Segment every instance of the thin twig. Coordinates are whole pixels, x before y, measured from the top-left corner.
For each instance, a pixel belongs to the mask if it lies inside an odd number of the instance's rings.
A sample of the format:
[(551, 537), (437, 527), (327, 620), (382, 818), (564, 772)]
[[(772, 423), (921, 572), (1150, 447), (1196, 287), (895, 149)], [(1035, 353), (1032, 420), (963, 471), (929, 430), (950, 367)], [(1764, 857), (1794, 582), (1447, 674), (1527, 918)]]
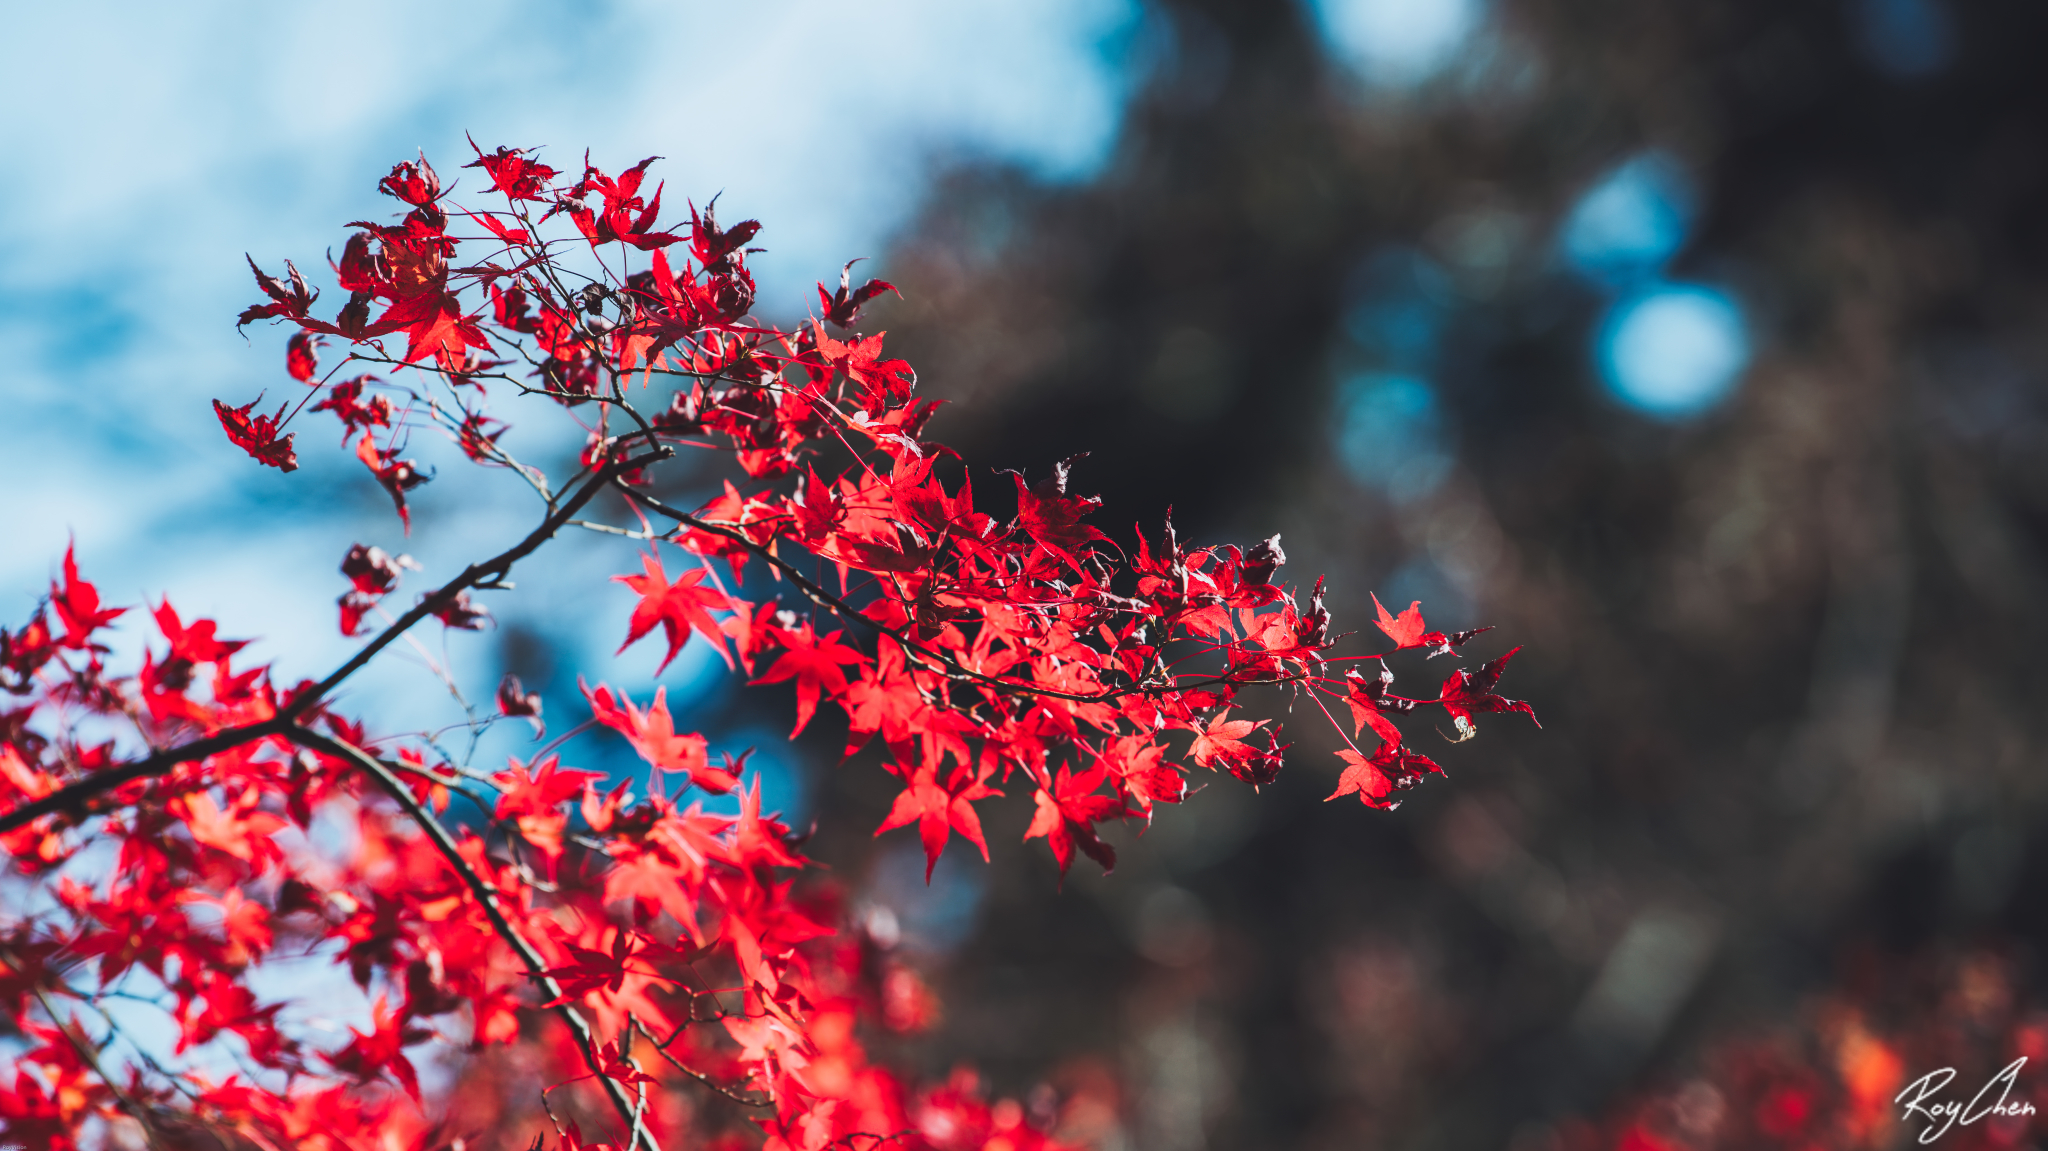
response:
[(651, 531), (635, 531), (597, 522), (578, 519), (568, 521), (569, 526), (581, 527), (596, 532), (617, 535), (636, 540), (644, 541), (658, 538), (658, 534)]
[(751, 1108), (767, 1108), (775, 1106), (774, 1098), (762, 1100), (749, 1099), (725, 1087), (703, 1073), (689, 1067), (676, 1059), (643, 1023), (636, 1018), (632, 1020), (632, 1025), (648, 1038), (662, 1058), (681, 1072), (729, 1100)]
[(123, 1110), (129, 1113), (139, 1124), (152, 1148), (160, 1145), (150, 1114), (120, 1087), (99, 1061), (98, 1052), (84, 1042), (65, 1025), (41, 987), (32, 987), (31, 991), (44, 1010), (78, 1055), (107, 1086)]

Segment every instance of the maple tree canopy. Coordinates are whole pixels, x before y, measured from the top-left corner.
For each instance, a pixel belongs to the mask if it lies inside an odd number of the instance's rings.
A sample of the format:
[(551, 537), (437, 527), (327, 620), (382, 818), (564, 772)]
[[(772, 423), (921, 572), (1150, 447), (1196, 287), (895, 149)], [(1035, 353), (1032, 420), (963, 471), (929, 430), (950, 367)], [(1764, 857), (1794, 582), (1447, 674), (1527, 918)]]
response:
[[(641, 702), (603, 683), (584, 689), (592, 720), (622, 734), (649, 767), (644, 796), (560, 761), (556, 741), (497, 767), (451, 760), (426, 738), (381, 732), (331, 706), (340, 685), (415, 626), (480, 629), (517, 563), (571, 527), (641, 541), (638, 570), (616, 577), (635, 602), (621, 650), (658, 636), (664, 669), (694, 639), (755, 683), (794, 686), (794, 735), (829, 714), (845, 721), (847, 756), (873, 745), (902, 788), (877, 834), (914, 826), (930, 866), (955, 833), (988, 855), (978, 806), (1023, 792), (1035, 806), (1026, 839), (1043, 838), (1064, 873), (1078, 850), (1108, 871), (1117, 857), (1099, 829), (1183, 801), (1192, 775), (1222, 771), (1257, 787), (1277, 777), (1285, 749), (1278, 724), (1242, 716), (1243, 695), (1260, 688), (1313, 701), (1345, 744), (1337, 792), (1383, 809), (1440, 767), (1406, 744), (1393, 718), (1439, 705), (1463, 740), (1483, 713), (1533, 711), (1494, 692), (1513, 650), (1419, 699), (1394, 695), (1386, 657), (1409, 648), (1450, 656), (1481, 631), (1428, 632), (1418, 605), (1377, 617), (1392, 649), (1338, 656), (1322, 580), (1304, 596), (1274, 580), (1285, 559), (1277, 536), (1250, 547), (1185, 547), (1169, 522), (1121, 547), (1088, 520), (1101, 501), (1071, 492), (1074, 460), (1013, 478), (1014, 512), (976, 504), (972, 470), (924, 434), (938, 404), (916, 397), (916, 374), (856, 327), (888, 282), (819, 286), (819, 314), (788, 330), (756, 319), (747, 245), (761, 225), (720, 226), (709, 206), (664, 229), (648, 158), (613, 177), (586, 161), (573, 180), (522, 148), (476, 153), (493, 205), (458, 205), (426, 159), (396, 165), (377, 187), (403, 204), (395, 223), (356, 222), (332, 271), (347, 301), (316, 315), (319, 293), (289, 261), (281, 279), (250, 263), (263, 298), (239, 317), (289, 326), (284, 368), (303, 395), (262, 416), (258, 401), (213, 403), (229, 440), (262, 467), (297, 468), (292, 420), (327, 412), (410, 531), (409, 501), (433, 476), (401, 450), (408, 434), (436, 432), (534, 492), (537, 524), (392, 615), (381, 610), (416, 563), (339, 540), (338, 628), (365, 644), (323, 680), (285, 684), (234, 661), (241, 645), (162, 601), (149, 612), (161, 639), (127, 675), (108, 668), (99, 635), (131, 610), (104, 605), (68, 550), (44, 608), (0, 640), (0, 840), (11, 874), (0, 916), (0, 1004), (33, 1045), (0, 1086), (0, 1144), (404, 1148), (474, 1146), (459, 1097), (427, 1099), (410, 1051), (433, 1039), (478, 1052), (527, 1043), (548, 1077), (537, 1146), (634, 1148), (750, 1137), (774, 1150), (1053, 1146), (1016, 1101), (986, 1099), (971, 1072), (922, 1089), (868, 1058), (862, 1034), (921, 1026), (914, 978), (845, 921), (837, 891), (804, 856), (744, 762), (677, 728), (663, 689)], [(574, 411), (590, 433), (575, 471), (558, 476), (511, 456), (487, 400)], [(371, 1002), (360, 1025), (325, 1035), (295, 1002), (271, 998), (310, 962), (342, 968)], [(670, 507), (647, 485), (687, 449), (731, 452), (739, 473), (701, 508)], [(167, 1056), (124, 1038), (112, 997), (153, 1004), (179, 1036)], [(509, 676), (470, 728), (516, 718), (546, 739), (540, 698)], [(736, 816), (705, 811), (704, 795), (735, 793)]]

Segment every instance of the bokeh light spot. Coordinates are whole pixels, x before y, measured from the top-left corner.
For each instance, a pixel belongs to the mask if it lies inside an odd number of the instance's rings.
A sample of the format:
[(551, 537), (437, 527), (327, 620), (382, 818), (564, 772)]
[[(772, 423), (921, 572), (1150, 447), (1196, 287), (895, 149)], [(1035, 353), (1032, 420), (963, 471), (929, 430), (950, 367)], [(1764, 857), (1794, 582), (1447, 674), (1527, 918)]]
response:
[(891, 845), (876, 857), (868, 898), (891, 911), (904, 946), (931, 955), (945, 955), (965, 942), (973, 930), (985, 894), (984, 863), (974, 856), (973, 847), (957, 837), (942, 854), (927, 880), (925, 855), (920, 843), (907, 833), (896, 833), (907, 837)]
[(1345, 471), (1359, 484), (1379, 491), (1401, 504), (1433, 492), (1449, 474), (1452, 458), (1446, 447), (1443, 415), (1433, 386), (1418, 376), (1388, 373), (1362, 373), (1345, 380), (1339, 390), (1336, 427), (1336, 449)]
[(1613, 281), (1652, 273), (1675, 255), (1685, 242), (1694, 209), (1694, 195), (1689, 180), (1677, 162), (1662, 153), (1641, 154), (1616, 167), (1584, 194), (1567, 218), (1561, 238), (1564, 257), (1575, 270), (1593, 279)]
[(1315, 22), (1332, 54), (1354, 69), (1369, 85), (1398, 88), (1414, 86), (1443, 70), (1478, 30), (1484, 12), (1480, 0), (1310, 0), (1309, 5)]
[(1750, 345), (1744, 318), (1736, 302), (1727, 293), (1703, 286), (1662, 284), (1615, 304), (1597, 333), (1597, 359), (1609, 391), (1628, 406), (1658, 418), (1678, 419), (1703, 412), (1728, 396), (1750, 358)]
[(1950, 15), (1937, 0), (1860, 0), (1852, 7), (1857, 35), (1863, 54), (1882, 71), (1902, 79), (1924, 78), (1944, 70), (1954, 54), (1955, 38)]
[(1411, 248), (1393, 247), (1378, 251), (1353, 273), (1347, 294), (1353, 301), (1347, 308), (1344, 320), (1346, 331), (1361, 350), (1371, 355), (1377, 366), (1408, 371), (1426, 371), (1432, 365), (1455, 293), (1449, 277), (1435, 262)]

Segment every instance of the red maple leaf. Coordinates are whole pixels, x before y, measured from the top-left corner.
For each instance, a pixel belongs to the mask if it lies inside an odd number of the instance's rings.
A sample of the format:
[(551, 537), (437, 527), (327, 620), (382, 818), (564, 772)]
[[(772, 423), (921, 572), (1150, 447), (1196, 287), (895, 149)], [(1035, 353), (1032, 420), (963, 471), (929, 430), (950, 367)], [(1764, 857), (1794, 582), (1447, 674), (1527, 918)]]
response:
[(915, 769), (875, 835), (916, 822), (927, 859), (927, 883), (952, 831), (957, 831), (980, 850), (986, 862), (989, 856), (978, 815), (970, 804), (973, 800), (1001, 796), (1001, 792), (986, 783), (986, 774), (977, 775), (964, 767), (956, 767), (943, 787), (938, 781), (936, 767), (922, 764)]
[(1079, 775), (1070, 775), (1068, 768), (1062, 764), (1051, 791), (1042, 787), (1035, 793), (1036, 813), (1023, 839), (1046, 837), (1064, 878), (1076, 847), (1104, 868), (1105, 875), (1113, 869), (1117, 860), (1113, 847), (1101, 839), (1094, 828), (1097, 822), (1127, 814), (1123, 804), (1114, 797), (1093, 793), (1108, 776), (1107, 768), (1100, 763)]
[(471, 602), (469, 590), (462, 590), (445, 602), (432, 613), (447, 627), (464, 630), (481, 631), (486, 622), (492, 618), (488, 610)]
[(870, 279), (857, 289), (850, 286), (850, 269), (860, 260), (856, 259), (843, 266), (840, 284), (836, 292), (829, 294), (822, 283), (817, 285), (821, 305), (825, 320), (842, 329), (851, 329), (858, 320), (860, 309), (869, 301), (884, 292), (897, 291), (894, 284), (877, 279)]
[(1214, 769), (1217, 759), (1228, 761), (1258, 754), (1259, 750), (1241, 741), (1265, 722), (1244, 720), (1232, 721), (1227, 720), (1229, 709), (1225, 708), (1211, 718), (1205, 729), (1200, 729), (1190, 751), (1190, 756), (1198, 765)]
[(1214, 768), (1218, 761), (1233, 775), (1257, 789), (1273, 781), (1280, 771), (1286, 746), (1278, 742), (1279, 730), (1277, 726), (1266, 731), (1269, 747), (1259, 749), (1242, 739), (1267, 721), (1226, 721), (1227, 708), (1211, 719), (1206, 730), (1199, 730), (1190, 753), (1198, 764)]
[(1338, 788), (1325, 802), (1354, 793), (1368, 806), (1390, 810), (1399, 805), (1387, 797), (1398, 791), (1406, 790), (1419, 783), (1425, 773), (1442, 774), (1442, 769), (1431, 760), (1402, 746), (1396, 741), (1386, 741), (1369, 758), (1354, 749), (1340, 749), (1336, 753), (1347, 765), (1340, 777)]
[(1070, 469), (1085, 453), (1057, 463), (1048, 477), (1028, 486), (1022, 474), (1013, 473), (1018, 497), (1018, 525), (1034, 540), (1075, 563), (1077, 551), (1090, 542), (1107, 538), (1100, 530), (1080, 522), (1081, 518), (1101, 505), (1100, 498), (1071, 496), (1066, 494)]
[[(502, 458), (497, 448), (497, 441), (508, 429), (503, 422), (475, 411), (466, 415), (458, 430), (457, 442), (467, 457), (481, 463), (494, 463)], [(497, 430), (489, 430), (491, 425), (498, 425)]]
[(692, 226), (690, 240), (691, 251), (700, 266), (712, 273), (728, 271), (733, 267), (744, 245), (760, 232), (761, 224), (756, 220), (746, 220), (722, 230), (715, 222), (715, 197), (700, 214), (692, 202), (690, 206)]
[(247, 862), (274, 857), (280, 851), (269, 837), (288, 826), (284, 819), (256, 807), (261, 798), (258, 789), (252, 785), (223, 809), (206, 790), (195, 791), (174, 802), (181, 806), (185, 825), (194, 841)]
[(822, 694), (837, 701), (846, 695), (849, 683), (839, 665), (859, 665), (867, 662), (867, 656), (837, 641), (844, 632), (838, 630), (823, 637), (816, 637), (808, 623), (800, 629), (783, 632), (779, 638), (787, 649), (764, 674), (749, 682), (756, 684), (774, 683), (794, 678), (796, 682), (797, 716), (791, 739), (801, 732), (815, 712)]
[(484, 154), (471, 138), (470, 143), (478, 158), (464, 168), (482, 168), (492, 177), (494, 190), (514, 200), (540, 201), (546, 184), (558, 174), (556, 170), (525, 155), (526, 150), (501, 146), (492, 154)]
[(432, 473), (421, 469), (415, 461), (396, 459), (399, 448), (395, 447), (381, 451), (376, 448), (372, 435), (367, 430), (358, 445), (357, 455), (391, 497), (407, 534), (410, 529), (410, 519), (404, 493), (432, 480)]
[[(657, 249), (680, 241), (682, 237), (672, 233), (650, 231), (660, 212), (661, 186), (657, 189), (651, 201), (644, 201), (638, 194), (647, 167), (658, 158), (650, 156), (613, 179), (586, 162), (585, 175), (559, 204), (559, 210), (566, 211), (591, 245), (619, 241), (629, 243), (642, 250)], [(583, 200), (593, 190), (603, 198), (604, 206), (601, 211), (586, 207)]]
[(487, 212), (480, 213), (472, 212), (467, 214), (469, 218), (481, 224), (495, 235), (508, 246), (516, 247), (532, 244), (532, 236), (526, 229), (509, 227), (496, 219), (496, 214)]
[(65, 629), (65, 635), (57, 641), (59, 646), (81, 650), (91, 647), (90, 635), (124, 614), (128, 608), (104, 608), (96, 586), (79, 578), (75, 557), (75, 546), (67, 546), (62, 566), (63, 585), (52, 582), (50, 601)]
[(781, 646), (781, 637), (787, 629), (784, 625), (793, 621), (789, 612), (780, 608), (779, 602), (771, 601), (756, 606), (745, 601), (733, 600), (734, 611), (721, 624), (722, 630), (732, 638), (739, 664), (751, 675), (755, 669), (756, 657), (773, 647)]
[(286, 405), (281, 405), (275, 416), (250, 416), (251, 409), (262, 399), (254, 400), (238, 408), (232, 408), (216, 398), (213, 403), (217, 416), (230, 440), (259, 462), (288, 473), (297, 469), (298, 465), (293, 444), (294, 435), (288, 433), (280, 440), (277, 435)]
[(693, 628), (713, 644), (730, 669), (734, 663), (719, 625), (710, 614), (710, 610), (732, 610), (732, 601), (716, 588), (700, 586), (708, 573), (707, 567), (687, 570), (671, 585), (657, 554), (643, 553), (643, 575), (614, 575), (613, 580), (625, 584), (641, 596), (630, 618), (628, 636), (617, 651), (622, 652), (650, 632), (658, 622), (663, 628), (669, 647), (655, 674), (659, 675), (680, 652)]
[(227, 950), (225, 957), (229, 963), (239, 967), (272, 947), (273, 939), (269, 910), (262, 902), (248, 898), (239, 888), (230, 888), (217, 898), (200, 891), (188, 890), (177, 895), (179, 903), (204, 903), (216, 908), (220, 921), (219, 925)]
[(628, 962), (638, 951), (635, 932), (611, 928), (613, 939), (609, 952), (582, 947), (572, 943), (562, 944), (575, 963), (549, 969), (544, 973), (561, 983), (562, 993), (542, 1006), (551, 1007), (575, 1000), (600, 989), (615, 993), (621, 990), (629, 973)]
[(691, 783), (716, 793), (729, 792), (738, 782), (735, 774), (710, 766), (707, 740), (699, 733), (676, 734), (665, 700), (665, 687), (658, 688), (650, 706), (644, 713), (622, 692), (615, 698), (609, 686), (599, 685), (595, 690), (583, 689), (597, 721), (623, 734), (638, 754), (658, 771), (685, 773)]
[[(772, 816), (762, 815), (761, 778), (758, 771), (750, 786), (739, 791), (740, 811), (738, 818), (732, 822), (729, 839), (725, 846), (725, 857), (732, 865), (743, 867), (762, 865), (780, 867), (801, 867), (805, 861), (792, 853), (786, 840), (788, 829)], [(752, 748), (735, 760), (728, 757), (727, 764), (734, 774), (739, 773)]]
[(420, 565), (408, 555), (392, 556), (379, 547), (354, 543), (346, 554), (340, 566), (341, 573), (348, 577), (355, 591), (365, 596), (380, 597), (395, 589), (402, 578), (402, 569), (420, 570)]
[(816, 336), (819, 353), (830, 366), (844, 372), (849, 380), (861, 387), (865, 412), (869, 419), (877, 419), (890, 409), (908, 402), (915, 384), (915, 375), (908, 363), (900, 359), (881, 359), (884, 333), (847, 342), (838, 341), (827, 335), (819, 327)]
[(800, 537), (807, 541), (822, 540), (833, 532), (846, 517), (847, 512), (845, 498), (830, 485), (821, 480), (813, 469), (806, 469), (803, 487), (789, 500), (789, 509), (794, 516)]
[(238, 320), (238, 328), (258, 319), (276, 317), (305, 320), (319, 293), (309, 286), (303, 276), (290, 261), (285, 261), (291, 283), (289, 288), (277, 279), (264, 272), (253, 263), (253, 258), (245, 256), (260, 288), (273, 301), (268, 304), (253, 305), (243, 311)]
[(224, 661), (249, 641), (224, 641), (217, 638), (215, 620), (198, 620), (185, 625), (167, 598), (153, 612), (154, 620), (171, 646), (160, 663), (145, 650), (145, 666), (140, 678), (147, 702), (159, 719), (175, 714), (182, 714), (198, 722), (206, 723), (208, 713), (180, 697), (190, 683), (196, 664), (222, 662), (222, 675), (225, 671)]
[(338, 1069), (364, 1080), (373, 1078), (381, 1072), (389, 1072), (416, 1102), (420, 1098), (416, 1071), (409, 1059), (402, 1053), (403, 1048), (424, 1042), (433, 1036), (427, 1029), (410, 1026), (404, 1013), (392, 1009), (381, 994), (373, 1006), (373, 1029), (367, 1033), (351, 1027), (354, 1039), (346, 1048), (330, 1057), (329, 1061)]
[(499, 714), (508, 717), (523, 717), (528, 719), (533, 727), (535, 740), (544, 737), (546, 730), (543, 714), (543, 698), (538, 692), (526, 692), (518, 676), (507, 672), (495, 693)]
[(1419, 607), (1419, 601), (1415, 601), (1397, 617), (1390, 614), (1374, 595), (1373, 600), (1379, 616), (1377, 623), (1381, 630), (1396, 642), (1398, 650), (1416, 647), (1431, 647), (1430, 657), (1455, 654), (1457, 648), (1483, 632), (1493, 630), (1492, 625), (1447, 634), (1440, 631), (1426, 631)]
[(1459, 741), (1472, 738), (1477, 733), (1471, 717), (1476, 713), (1523, 713), (1537, 722), (1531, 705), (1526, 702), (1508, 699), (1493, 692), (1508, 662), (1521, 648), (1517, 646), (1496, 659), (1483, 664), (1476, 672), (1456, 671), (1443, 684), (1439, 701), (1452, 718), (1459, 732)]
[(1415, 601), (1397, 617), (1389, 613), (1374, 594), (1372, 598), (1378, 613), (1378, 627), (1397, 644), (1397, 650), (1423, 645), (1426, 626), (1420, 612), (1419, 601)]
[(1360, 732), (1369, 724), (1383, 741), (1396, 745), (1402, 743), (1402, 736), (1397, 727), (1387, 717), (1387, 713), (1404, 714), (1413, 710), (1417, 701), (1389, 695), (1388, 690), (1394, 678), (1382, 659), (1378, 676), (1367, 678), (1354, 669), (1346, 675), (1350, 691), (1346, 699), (1354, 717), (1354, 733)]
[(303, 383), (311, 383), (317, 371), (317, 346), (324, 341), (312, 333), (303, 330), (293, 335), (288, 339), (286, 361), (287, 369), (292, 378)]
[(1134, 734), (1107, 741), (1097, 760), (1109, 769), (1131, 804), (1150, 821), (1153, 803), (1181, 803), (1187, 794), (1187, 780), (1173, 765), (1163, 762), (1164, 749), (1145, 734)]
[(430, 355), (448, 362), (461, 363), (466, 359), (466, 348), (473, 347), (482, 351), (492, 351), (492, 347), (473, 318), (465, 315), (459, 298), (452, 293), (444, 293), (420, 303), (396, 305), (379, 323), (394, 321), (393, 313), (402, 313), (409, 339), (404, 363), (414, 363)]
[(362, 634), (363, 620), (376, 605), (376, 599), (350, 590), (338, 598), (340, 634), (352, 638)]
[(252, 991), (224, 971), (206, 970), (196, 974), (195, 987), (183, 992), (184, 999), (178, 1012), (180, 1026), (179, 1053), (210, 1040), (222, 1030), (230, 1031), (243, 1038), (256, 1058), (274, 1057), (291, 1045), (277, 1030), (275, 1018), (284, 1005), (280, 1003), (260, 1008)]
[(501, 792), (492, 816), (499, 819), (516, 818), (526, 815), (555, 815), (563, 802), (582, 794), (588, 782), (605, 778), (603, 773), (560, 768), (559, 757), (550, 756), (530, 766), (515, 758), (509, 759), (509, 769), (495, 774), (491, 779)]
[(326, 398), (309, 406), (311, 411), (332, 411), (344, 426), (343, 442), (356, 431), (374, 426), (391, 427), (393, 410), (390, 399), (383, 395), (376, 395), (366, 402), (361, 399), (365, 384), (379, 382), (375, 376), (363, 375), (339, 382), (330, 387)]
[(843, 757), (850, 757), (879, 732), (891, 747), (905, 745), (915, 730), (915, 719), (928, 708), (910, 677), (905, 672), (900, 651), (883, 653), (881, 660), (873, 666), (862, 668), (858, 679), (850, 680), (842, 706), (848, 715), (849, 731)]
[[(600, 1047), (595, 1074), (629, 1087), (638, 1084), (659, 1084), (661, 1080), (640, 1070), (630, 1057), (623, 1054), (618, 1043), (608, 1042)], [(587, 1145), (587, 1151), (600, 1151), (602, 1145)]]
[[(613, 866), (606, 872), (602, 898), (605, 903), (628, 899), (635, 910), (660, 908), (694, 931), (696, 901), (694, 884), (685, 885), (684, 880), (702, 872), (700, 867), (678, 862), (667, 844), (653, 839), (643, 844), (621, 839), (611, 850)], [(693, 818), (712, 819), (717, 817), (696, 815), (693, 810)]]
[(379, 191), (416, 207), (430, 204), (441, 196), (442, 191), (438, 175), (422, 154), (417, 162), (400, 162), (393, 167), (390, 173), (379, 182)]

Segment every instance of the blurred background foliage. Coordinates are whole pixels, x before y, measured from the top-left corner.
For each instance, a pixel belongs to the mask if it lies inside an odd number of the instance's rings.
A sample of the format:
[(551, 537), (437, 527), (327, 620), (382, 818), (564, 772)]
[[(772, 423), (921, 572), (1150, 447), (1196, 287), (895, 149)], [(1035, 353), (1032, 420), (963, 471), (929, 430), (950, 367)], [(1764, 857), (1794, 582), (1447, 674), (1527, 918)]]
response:
[[(1022, 809), (997, 816), (995, 868), (953, 859), (929, 896), (879, 874), (877, 900), (931, 918), (972, 903), (972, 927), (905, 937), (941, 991), (944, 1021), (910, 1047), (934, 1072), (970, 1056), (1014, 1091), (1040, 1078), (1111, 1101), (1068, 1125), (1113, 1147), (1556, 1147), (1560, 1122), (1695, 1068), (1715, 1037), (1780, 1026), (1859, 963), (1927, 964), (1986, 947), (2029, 986), (2045, 931), (2043, 608), (2048, 472), (2043, 220), (2047, 12), (2027, 3), (1572, 0), (1327, 0), (1311, 5), (1174, 0), (1152, 6), (1137, 48), (1147, 70), (1108, 168), (1084, 185), (1048, 187), (996, 164), (952, 167), (884, 261), (906, 298), (875, 317), (946, 408), (935, 431), (972, 461), (1027, 469), (1086, 450), (1075, 484), (1105, 496), (1104, 528), (1155, 527), (1170, 505), (1184, 537), (1242, 544), (1282, 530), (1295, 580), (1328, 572), (1341, 627), (1365, 627), (1369, 589), (1396, 608), (1417, 597), (1435, 627), (1501, 626), (1470, 649), (1481, 659), (1526, 642), (1507, 689), (1536, 703), (1543, 730), (1497, 720), (1391, 816), (1323, 803), (1338, 766), (1321, 723), (1296, 715), (1290, 769), (1261, 796), (1222, 778), (1129, 845), (1114, 878), (1075, 875), (1057, 892), (1049, 863), (1015, 846)], [(819, 777), (840, 804), (879, 818), (883, 789), (851, 770)], [(827, 854), (856, 853), (857, 817), (825, 834)]]

